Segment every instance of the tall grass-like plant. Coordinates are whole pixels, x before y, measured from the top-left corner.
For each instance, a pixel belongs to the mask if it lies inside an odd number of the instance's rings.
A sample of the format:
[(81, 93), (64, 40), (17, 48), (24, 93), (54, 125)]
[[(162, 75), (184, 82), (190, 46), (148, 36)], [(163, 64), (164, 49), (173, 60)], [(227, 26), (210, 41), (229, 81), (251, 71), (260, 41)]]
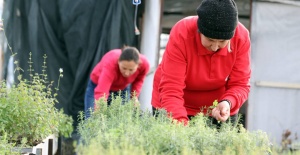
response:
[[(49, 82), (45, 73), (46, 63), (43, 64), (43, 70), (42, 74), (35, 73), (32, 67), (31, 55), (30, 54), (29, 67), (30, 80), (23, 79), (21, 75), (18, 76), (18, 81), (9, 88), (7, 86), (5, 81), (0, 82), (0, 127), (4, 130), (0, 131), (0, 136), (7, 135), (6, 138), (9, 143), (15, 143), (16, 147), (22, 142), (29, 146), (33, 146), (39, 143), (48, 136), (53, 134), (57, 135), (59, 133), (67, 137), (71, 134), (73, 130), (72, 123), (73, 121), (71, 117), (63, 113), (63, 111), (55, 108), (55, 104), (58, 102), (56, 98), (58, 87), (53, 88), (53, 82)], [(60, 76), (58, 80), (62, 77), (62, 70), (60, 70)], [(46, 54), (44, 57), (44, 62), (46, 62)]]
[(92, 155), (96, 154), (117, 155), (122, 155), (126, 154), (135, 155), (152, 155), (156, 154), (179, 155), (188, 155), (192, 154), (207, 155), (237, 155), (266, 154), (270, 153), (270, 144), (267, 134), (261, 131), (251, 132), (244, 129), (242, 125), (234, 127), (230, 124), (223, 123), (219, 130), (210, 125), (208, 117), (201, 114), (198, 115), (186, 126), (180, 123), (174, 123), (167, 115), (165, 111), (160, 111), (158, 117), (153, 117), (151, 113), (141, 111), (140, 107), (136, 107), (133, 101), (129, 101), (126, 105), (122, 105), (121, 98), (117, 97), (108, 108), (107, 103), (103, 101), (98, 102), (100, 109), (92, 113), (91, 118), (83, 120), (84, 116), (83, 112), (80, 117), (81, 119), (78, 130), (81, 136), (81, 141), (77, 148), (78, 155)]

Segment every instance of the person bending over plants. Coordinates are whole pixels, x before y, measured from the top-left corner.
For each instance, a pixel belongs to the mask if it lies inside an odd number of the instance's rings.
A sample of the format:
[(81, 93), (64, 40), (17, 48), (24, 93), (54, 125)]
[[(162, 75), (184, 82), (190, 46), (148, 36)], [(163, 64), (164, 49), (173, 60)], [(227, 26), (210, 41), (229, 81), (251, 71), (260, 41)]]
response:
[[(197, 16), (192, 16), (186, 17), (176, 23), (172, 28), (163, 58), (156, 71), (154, 77), (152, 97), (152, 105), (154, 112), (158, 109), (165, 109), (172, 118), (181, 122), (188, 123), (190, 118), (201, 112), (211, 116), (215, 122), (219, 121), (223, 122), (227, 121), (230, 116), (232, 121), (236, 121), (238, 110), (247, 99), (250, 88), (249, 80), (251, 72), (250, 63), (250, 39), (248, 30), (238, 21), (238, 13), (236, 3), (232, 0), (203, 0), (197, 9)], [(209, 108), (215, 100), (219, 103), (209, 113)]]
[(147, 74), (149, 70), (149, 63), (145, 56), (139, 53), (139, 51), (134, 47), (126, 46), (121, 49), (115, 49), (108, 52), (103, 56), (101, 60), (93, 69), (90, 75), (90, 79), (87, 86), (85, 96), (84, 103), (84, 107), (86, 118), (90, 117), (90, 109), (94, 110), (100, 107), (96, 107), (95, 101), (100, 100), (101, 98), (106, 100), (108, 105), (112, 102), (112, 97), (121, 96), (123, 103), (133, 96), (138, 103), (138, 97), (140, 93), (142, 85)]

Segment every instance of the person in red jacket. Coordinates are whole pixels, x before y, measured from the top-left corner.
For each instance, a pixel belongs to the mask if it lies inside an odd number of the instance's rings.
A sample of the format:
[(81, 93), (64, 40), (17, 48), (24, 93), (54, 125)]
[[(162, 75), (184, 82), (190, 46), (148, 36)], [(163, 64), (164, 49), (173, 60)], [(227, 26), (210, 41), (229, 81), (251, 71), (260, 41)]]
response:
[[(122, 49), (115, 49), (108, 52), (104, 55), (99, 63), (95, 66), (90, 75), (90, 79), (87, 87), (84, 102), (84, 107), (86, 118), (90, 116), (90, 109), (94, 110), (95, 106), (95, 101), (104, 98), (107, 102), (109, 106), (112, 99), (112, 95), (116, 97), (116, 96), (120, 95), (123, 99), (123, 103), (129, 99), (129, 96), (133, 97), (137, 100), (141, 90), (145, 77), (149, 70), (149, 63), (145, 56), (139, 53), (139, 51), (134, 47), (127, 46)], [(121, 89), (121, 95), (119, 93)]]
[(190, 118), (201, 112), (207, 115), (207, 108), (213, 105), (213, 101), (217, 100), (218, 104), (209, 114), (215, 121), (227, 121), (230, 116), (235, 120), (240, 107), (247, 100), (250, 88), (249, 78), (251, 73), (250, 62), (250, 39), (248, 30), (238, 21), (238, 17), (237, 6), (233, 0), (203, 0), (197, 9), (197, 16), (192, 16), (186, 17), (177, 22), (172, 28), (169, 39), (162, 60), (157, 69), (154, 76), (152, 99), (151, 103), (154, 111), (158, 109), (164, 109), (176, 120), (183, 122), (187, 124)]

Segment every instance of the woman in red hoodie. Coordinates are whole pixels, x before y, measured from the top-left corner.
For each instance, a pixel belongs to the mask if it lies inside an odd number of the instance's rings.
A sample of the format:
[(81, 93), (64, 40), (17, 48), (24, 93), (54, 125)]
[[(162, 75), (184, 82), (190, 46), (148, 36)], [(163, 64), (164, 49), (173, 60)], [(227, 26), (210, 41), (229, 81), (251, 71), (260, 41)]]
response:
[(186, 17), (175, 24), (171, 31), (169, 40), (161, 62), (158, 67), (155, 74), (154, 79), (152, 99), (152, 106), (154, 111), (161, 108), (166, 110), (175, 119), (187, 123), (192, 116), (194, 116), (200, 112), (207, 113), (207, 108), (213, 105), (213, 101), (217, 100), (218, 104), (209, 115), (219, 121), (225, 122), (231, 116), (234, 121), (240, 108), (247, 99), (250, 88), (249, 80), (251, 71), (250, 66), (250, 40), (248, 31), (238, 20), (237, 6), (233, 0), (203, 0), (197, 10), (197, 16)]
[(149, 63), (145, 56), (139, 53), (139, 51), (134, 47), (127, 46), (122, 49), (115, 49), (110, 51), (104, 55), (99, 63), (95, 66), (90, 75), (90, 79), (87, 87), (84, 101), (86, 117), (89, 117), (89, 113), (90, 109), (94, 110), (95, 103), (94, 101), (102, 98), (106, 100), (109, 106), (112, 99), (112, 95), (116, 96), (120, 95), (122, 98), (124, 103), (129, 97), (131, 95), (137, 99), (140, 93), (142, 85), (147, 74), (149, 70)]

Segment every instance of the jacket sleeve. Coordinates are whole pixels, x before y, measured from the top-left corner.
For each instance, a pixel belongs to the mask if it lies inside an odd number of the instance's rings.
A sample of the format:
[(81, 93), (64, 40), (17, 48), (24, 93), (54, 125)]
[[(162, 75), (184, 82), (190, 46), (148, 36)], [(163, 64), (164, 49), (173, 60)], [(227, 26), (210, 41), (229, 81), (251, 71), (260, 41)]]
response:
[(250, 62), (250, 53), (251, 49), (250, 44), (250, 39), (247, 39), (237, 51), (236, 60), (233, 67), (231, 74), (229, 75), (229, 79), (226, 85), (226, 89), (225, 94), (222, 95), (221, 100), (226, 99), (228, 99), (231, 103), (231, 111), (235, 113), (236, 112), (237, 112), (242, 105), (247, 99), (250, 91), (250, 77), (251, 73)]
[(108, 98), (110, 89), (114, 78), (113, 74), (115, 73), (110, 70), (106, 66), (100, 74), (98, 79), (98, 83), (94, 91), (94, 94), (95, 100), (99, 100), (101, 98), (105, 96), (106, 101)]
[(141, 65), (142, 65), (141, 68), (142, 68), (141, 71), (137, 77), (132, 84), (132, 95), (135, 95), (133, 94), (134, 92), (137, 98), (140, 94), (141, 89), (144, 82), (146, 76), (149, 70), (149, 62), (145, 59), (144, 59)]
[(161, 65), (161, 80), (158, 87), (159, 91), (159, 95), (162, 108), (166, 110), (174, 119), (185, 122), (186, 123), (188, 121), (187, 112), (184, 106), (183, 91), (185, 87), (186, 67), (187, 67), (186, 56), (184, 46), (184, 42), (180, 34), (184, 28), (181, 26), (175, 25), (172, 29), (166, 49), (164, 53), (163, 58)]

